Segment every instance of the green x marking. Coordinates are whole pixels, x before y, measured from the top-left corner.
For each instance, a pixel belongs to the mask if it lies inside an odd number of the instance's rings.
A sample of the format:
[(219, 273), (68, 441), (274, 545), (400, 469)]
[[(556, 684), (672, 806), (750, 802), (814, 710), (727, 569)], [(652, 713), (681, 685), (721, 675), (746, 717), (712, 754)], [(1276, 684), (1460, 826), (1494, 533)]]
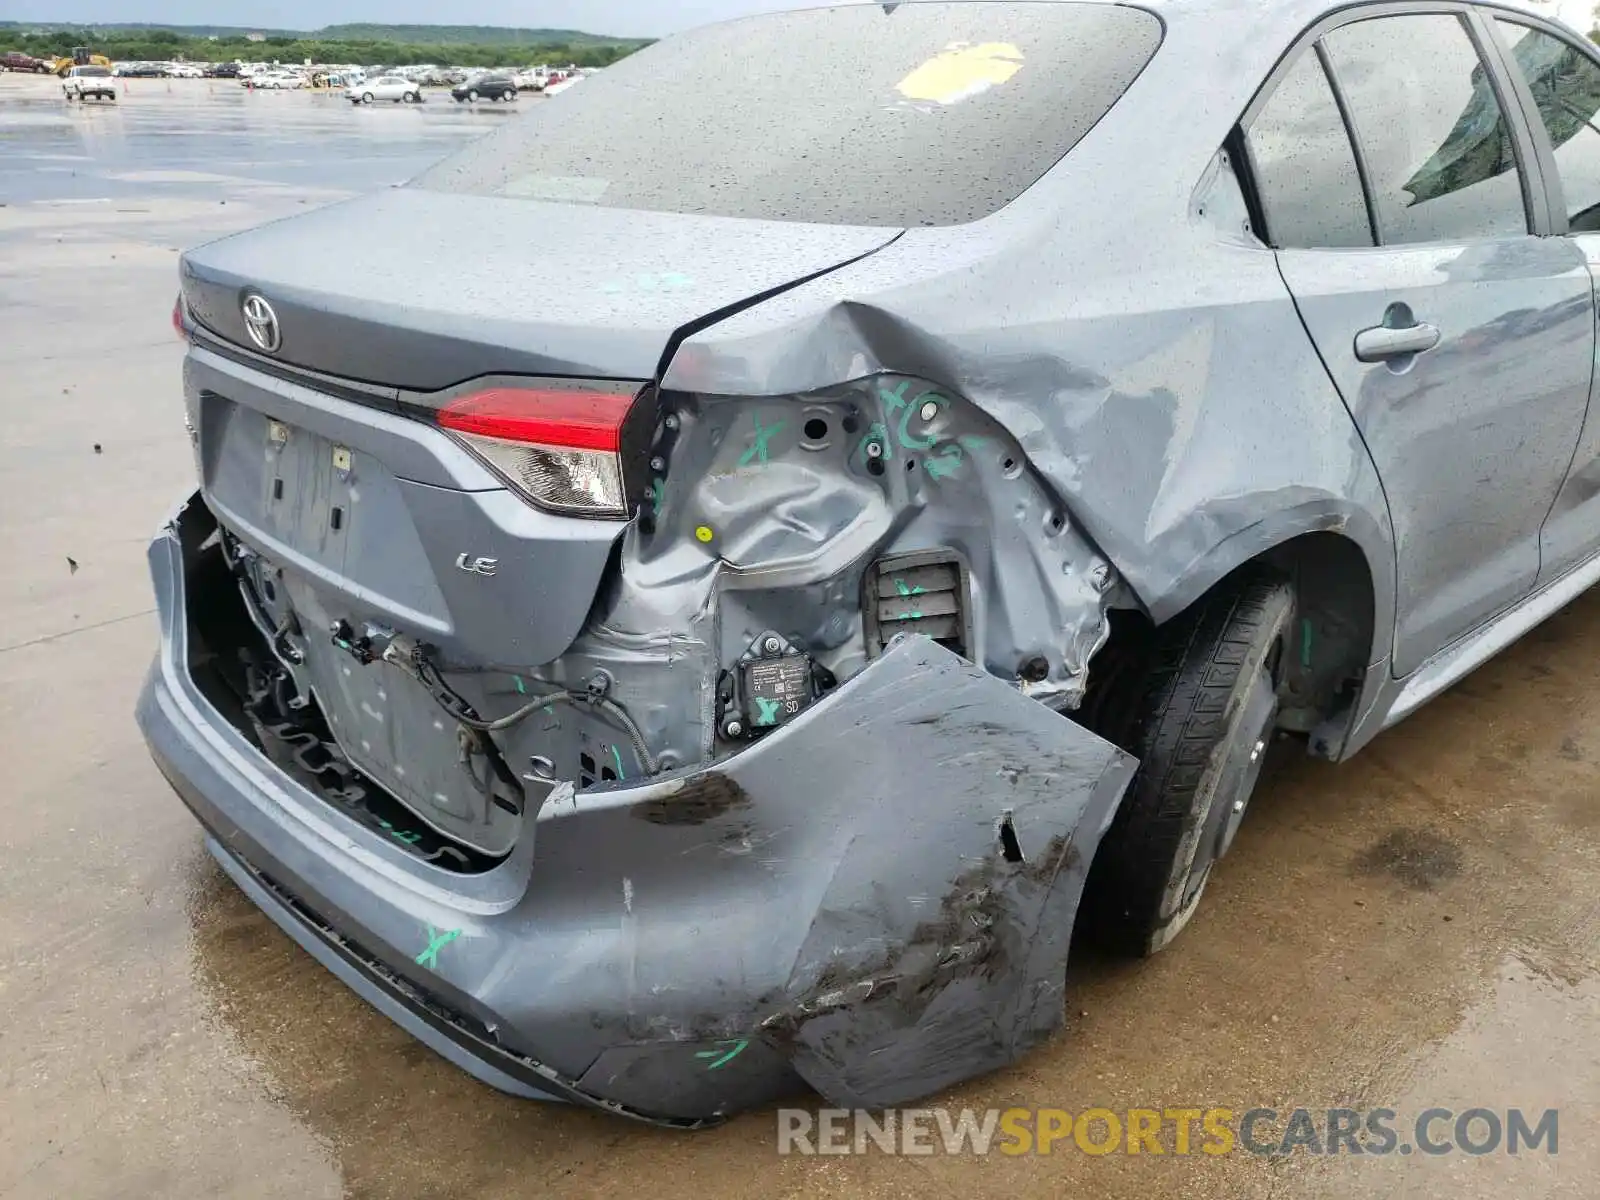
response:
[(707, 1070), (715, 1070), (725, 1065), (745, 1049), (749, 1043), (749, 1039), (728, 1039), (717, 1041), (718, 1046), (729, 1046), (733, 1048), (725, 1052), (717, 1050), (708, 1050), (696, 1052), (696, 1058), (716, 1060), (707, 1064)]
[(758, 696), (754, 698), (758, 707), (758, 712), (755, 724), (759, 726), (776, 724), (781, 701)]
[(910, 596), (924, 593), (925, 589), (920, 586), (908, 586), (904, 580), (896, 578), (895, 582), (897, 591), (900, 596)]
[(414, 959), (417, 964), (434, 970), (438, 969), (437, 957), (439, 950), (458, 937), (463, 931), (456, 929), (437, 931), (430, 925), (426, 926), (429, 943), (425, 950)]
[(769, 460), (769, 439), (784, 428), (785, 422), (781, 421), (770, 427), (764, 427), (758, 414), (753, 417), (755, 428), (751, 444), (739, 459), (738, 466), (749, 466), (753, 460), (765, 465)]

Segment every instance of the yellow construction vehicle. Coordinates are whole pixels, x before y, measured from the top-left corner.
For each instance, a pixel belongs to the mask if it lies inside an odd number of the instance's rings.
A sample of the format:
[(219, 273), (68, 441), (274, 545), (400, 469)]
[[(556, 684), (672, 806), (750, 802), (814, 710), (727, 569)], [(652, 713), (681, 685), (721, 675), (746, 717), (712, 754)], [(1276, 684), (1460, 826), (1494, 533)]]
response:
[(84, 66), (91, 65), (109, 68), (113, 66), (112, 61), (105, 56), (91, 53), (89, 49), (84, 47), (78, 47), (73, 49), (70, 57), (60, 57), (54, 60), (50, 67), (51, 71), (64, 79), (73, 66)]

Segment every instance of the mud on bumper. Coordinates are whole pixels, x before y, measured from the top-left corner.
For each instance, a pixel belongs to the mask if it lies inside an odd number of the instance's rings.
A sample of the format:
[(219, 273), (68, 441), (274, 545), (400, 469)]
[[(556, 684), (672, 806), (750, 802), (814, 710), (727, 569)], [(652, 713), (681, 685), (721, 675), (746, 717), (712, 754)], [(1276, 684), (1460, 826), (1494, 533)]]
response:
[(925, 638), (907, 638), (800, 717), (733, 757), (632, 785), (553, 792), (503, 864), (469, 876), (418, 860), (283, 774), (201, 689), (189, 667), (188, 570), (212, 520), (196, 496), (153, 541), (149, 556), (161, 619), (161, 645), (137, 710), (152, 756), (203, 825), (222, 867), (279, 926), (362, 996), (450, 1061), (505, 1092), (580, 1102), (639, 1119), (690, 1128), (810, 1085), (832, 1104), (875, 1107), (904, 1103), (1012, 1060), (1061, 1025), (1066, 950), (1089, 863), (1136, 763), (1114, 747)]

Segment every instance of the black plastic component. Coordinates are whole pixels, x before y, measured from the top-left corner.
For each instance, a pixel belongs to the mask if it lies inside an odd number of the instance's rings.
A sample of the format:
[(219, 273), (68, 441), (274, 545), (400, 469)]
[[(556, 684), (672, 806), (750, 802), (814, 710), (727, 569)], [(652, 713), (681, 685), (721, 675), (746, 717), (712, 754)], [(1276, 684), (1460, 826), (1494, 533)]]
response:
[(801, 654), (789, 654), (783, 656), (758, 660), (743, 665), (741, 670), (747, 728), (755, 730), (772, 728), (781, 725), (808, 707), (812, 699), (812, 666), (808, 657)]
[(375, 658), (371, 639), (365, 635), (357, 637), (348, 622), (341, 619), (333, 623), (330, 631), (332, 644), (349, 654), (364, 666), (370, 664)]
[(922, 633), (963, 658), (974, 659), (974, 644), (970, 603), (970, 577), (966, 561), (953, 549), (935, 549), (885, 557), (870, 565), (863, 578), (863, 615), (868, 658), (878, 658), (894, 636), (901, 633)]

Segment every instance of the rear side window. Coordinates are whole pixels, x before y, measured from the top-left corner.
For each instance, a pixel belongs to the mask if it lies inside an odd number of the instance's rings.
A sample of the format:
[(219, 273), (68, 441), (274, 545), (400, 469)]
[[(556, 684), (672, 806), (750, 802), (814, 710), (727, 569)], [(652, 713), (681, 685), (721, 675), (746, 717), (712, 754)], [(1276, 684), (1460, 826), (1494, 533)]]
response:
[(748, 18), (692, 30), (633, 55), (433, 167), (412, 184), (432, 190), (672, 212), (875, 226), (949, 225), (989, 216), (1015, 198), (1072, 148), (1117, 101), (1157, 50), (1163, 29), (1155, 15), (1123, 5), (996, 2), (860, 4)]
[(1307, 49), (1280, 82), (1246, 134), (1254, 176), (1272, 244), (1284, 248), (1340, 248), (1372, 246), (1373, 240), (1359, 173), (1347, 130), (1320, 60), (1314, 51)]
[(1532, 93), (1541, 120), (1553, 147), (1572, 232), (1600, 232), (1600, 131), (1595, 122), (1600, 110), (1600, 69), (1582, 50), (1557, 37), (1511, 21), (1497, 19), (1496, 23)]
[(1364, 154), (1380, 235), (1386, 244), (1465, 240), (1528, 232), (1527, 215), (1511, 131), (1476, 47), (1459, 17), (1431, 13), (1369, 19), (1338, 28), (1323, 39)]

